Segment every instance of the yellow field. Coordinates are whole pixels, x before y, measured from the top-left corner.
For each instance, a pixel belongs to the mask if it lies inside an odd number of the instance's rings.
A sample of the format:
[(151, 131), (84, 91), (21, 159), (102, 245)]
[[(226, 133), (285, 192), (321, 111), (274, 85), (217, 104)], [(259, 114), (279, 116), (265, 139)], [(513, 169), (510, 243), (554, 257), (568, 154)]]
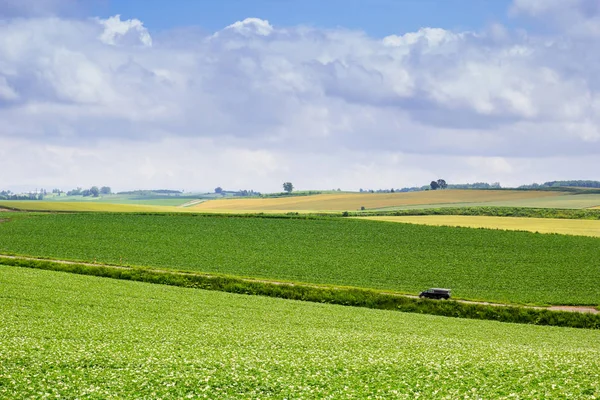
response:
[(536, 191), (516, 191), (504, 190), (500, 191), (474, 190), (442, 190), (438, 191), (429, 191), (402, 193), (348, 193), (285, 197), (281, 198), (220, 199), (207, 201), (189, 208), (198, 211), (214, 211), (218, 212), (231, 211), (235, 212), (244, 211), (254, 211), (258, 212), (271, 211), (345, 211), (359, 210), (362, 206), (368, 209), (409, 206), (451, 204), (498, 202), (563, 196), (565, 193)]
[(600, 221), (596, 220), (582, 220), (538, 218), (497, 217), (483, 216), (450, 216), (436, 215), (434, 216), (390, 216), (356, 217), (358, 218), (381, 221), (396, 222), (418, 224), (444, 226), (453, 226), (479, 228), (485, 228), (509, 230), (516, 230), (546, 233), (553, 233), (584, 236), (589, 236), (600, 237)]
[(86, 202), (76, 202), (72, 201), (68, 202), (46, 201), (0, 201), (0, 207), (4, 207), (26, 211), (85, 211), (108, 212), (187, 212), (189, 209), (172, 206), (157, 206), (126, 204), (98, 203)]

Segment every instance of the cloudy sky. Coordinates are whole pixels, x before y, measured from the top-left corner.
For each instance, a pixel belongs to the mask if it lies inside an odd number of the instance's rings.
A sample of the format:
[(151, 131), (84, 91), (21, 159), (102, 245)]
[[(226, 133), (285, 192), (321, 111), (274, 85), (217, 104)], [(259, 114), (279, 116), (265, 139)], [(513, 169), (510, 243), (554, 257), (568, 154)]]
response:
[(596, 0), (293, 0), (169, 0), (0, 0), (0, 189), (63, 188), (109, 185), (115, 190), (163, 188), (188, 190), (241, 189), (279, 192), (283, 181), (292, 181), (297, 189), (397, 188), (425, 184), (440, 177), (451, 183), (486, 181), (508, 186), (559, 179), (600, 179), (600, 3)]

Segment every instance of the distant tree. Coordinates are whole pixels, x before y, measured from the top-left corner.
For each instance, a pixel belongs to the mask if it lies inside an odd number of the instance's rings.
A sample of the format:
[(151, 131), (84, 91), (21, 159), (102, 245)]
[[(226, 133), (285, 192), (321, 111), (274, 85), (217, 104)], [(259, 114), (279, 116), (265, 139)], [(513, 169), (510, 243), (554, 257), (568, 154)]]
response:
[(438, 187), (442, 189), (446, 189), (448, 186), (445, 180), (443, 179), (438, 179), (437, 181)]
[(389, 191), (392, 193), (394, 193), (395, 192), (393, 188)]
[(99, 197), (100, 191), (98, 187), (96, 186), (94, 186), (89, 189), (90, 196), (91, 194), (94, 197)]
[(283, 187), (284, 191), (288, 193), (292, 193), (292, 192), (294, 188), (293, 184), (290, 182), (285, 182), (284, 184), (283, 182)]
[(215, 193), (217, 194), (221, 194), (223, 193), (223, 189), (220, 187), (216, 187), (214, 190)]
[(67, 192), (67, 196), (71, 196), (82, 195), (83, 193), (83, 189), (81, 187), (77, 187), (77, 188)]
[(437, 181), (431, 181), (430, 186), (432, 190), (436, 190), (439, 189), (440, 186)]
[(112, 192), (110, 187), (104, 186), (100, 188), (100, 194), (107, 195), (111, 194)]
[(80, 194), (84, 197), (89, 197), (91, 195), (91, 191), (88, 189), (84, 189), (86, 190), (82, 190)]

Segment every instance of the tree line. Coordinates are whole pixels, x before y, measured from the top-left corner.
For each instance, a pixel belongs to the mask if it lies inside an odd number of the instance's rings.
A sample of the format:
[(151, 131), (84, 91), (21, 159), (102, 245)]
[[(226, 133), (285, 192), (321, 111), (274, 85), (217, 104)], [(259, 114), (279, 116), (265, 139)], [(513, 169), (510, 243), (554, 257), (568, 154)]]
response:
[(600, 181), (588, 180), (563, 180), (561, 181), (552, 181), (546, 182), (541, 184), (535, 183), (528, 185), (524, 185), (517, 187), (520, 189), (534, 189), (538, 188), (561, 187), (570, 187), (593, 188), (600, 188)]

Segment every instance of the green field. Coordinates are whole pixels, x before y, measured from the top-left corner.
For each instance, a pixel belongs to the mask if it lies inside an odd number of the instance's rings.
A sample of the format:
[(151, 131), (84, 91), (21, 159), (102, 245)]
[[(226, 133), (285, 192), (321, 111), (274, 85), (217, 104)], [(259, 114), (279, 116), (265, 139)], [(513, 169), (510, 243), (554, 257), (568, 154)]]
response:
[(61, 273), (0, 266), (0, 398), (250, 398), (495, 398), (597, 398), (600, 394), (600, 332), (447, 318), (299, 302), (80, 276)]
[(217, 217), (213, 216), (95, 214), (53, 214), (24, 217), (0, 224), (0, 253), (12, 253), (53, 258), (148, 266), (302, 282), (354, 286), (414, 293), (429, 287), (451, 287), (455, 297), (503, 302), (547, 304), (576, 304), (599, 305), (598, 288), (600, 284), (600, 260), (597, 256), (600, 240), (596, 238), (478, 229), (425, 226), (349, 219), (314, 219)]

